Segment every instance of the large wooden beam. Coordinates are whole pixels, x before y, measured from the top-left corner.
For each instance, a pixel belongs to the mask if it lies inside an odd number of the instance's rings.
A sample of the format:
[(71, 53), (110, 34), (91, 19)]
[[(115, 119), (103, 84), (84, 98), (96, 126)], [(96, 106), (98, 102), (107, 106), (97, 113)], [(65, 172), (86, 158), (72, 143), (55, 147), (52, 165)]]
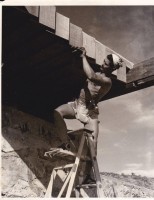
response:
[(151, 58), (140, 63), (135, 64), (133, 69), (130, 70), (127, 75), (127, 83), (133, 82), (144, 79), (145, 78), (147, 78), (151, 76), (154, 76), (154, 57)]

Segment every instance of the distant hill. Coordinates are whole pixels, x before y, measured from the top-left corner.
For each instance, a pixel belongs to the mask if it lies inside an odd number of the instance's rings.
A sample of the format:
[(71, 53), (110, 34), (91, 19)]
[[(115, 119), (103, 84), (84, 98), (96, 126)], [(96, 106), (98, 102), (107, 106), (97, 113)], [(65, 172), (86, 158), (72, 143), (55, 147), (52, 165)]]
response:
[(106, 197), (146, 197), (154, 197), (154, 178), (151, 178), (143, 176), (135, 175), (133, 172), (131, 175), (121, 174), (121, 175), (113, 173), (102, 172), (101, 175), (102, 180), (103, 182), (103, 186), (104, 192)]

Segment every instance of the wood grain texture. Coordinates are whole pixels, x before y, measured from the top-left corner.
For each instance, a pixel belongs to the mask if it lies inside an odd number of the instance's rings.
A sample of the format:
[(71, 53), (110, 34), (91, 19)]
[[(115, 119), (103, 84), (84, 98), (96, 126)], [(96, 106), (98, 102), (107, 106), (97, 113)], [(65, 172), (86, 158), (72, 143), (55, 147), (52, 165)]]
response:
[(153, 58), (146, 60), (140, 63), (135, 64), (133, 69), (130, 70), (127, 75), (127, 83), (133, 82), (137, 80), (143, 79), (154, 75), (154, 56)]
[(87, 52), (87, 56), (88, 56), (95, 59), (95, 38), (94, 38), (90, 36), (84, 32), (83, 33), (83, 48), (84, 46)]
[(67, 40), (69, 40), (69, 27), (70, 19), (64, 16), (59, 13), (56, 13), (56, 35), (57, 35)]
[(79, 27), (71, 23), (70, 24), (70, 31), (69, 44), (76, 47), (81, 47), (83, 42), (82, 28)]
[(56, 7), (54, 6), (40, 6), (39, 21), (40, 23), (45, 25), (53, 29), (55, 29), (55, 19)]
[(39, 16), (39, 6), (25, 6), (29, 13), (37, 17)]

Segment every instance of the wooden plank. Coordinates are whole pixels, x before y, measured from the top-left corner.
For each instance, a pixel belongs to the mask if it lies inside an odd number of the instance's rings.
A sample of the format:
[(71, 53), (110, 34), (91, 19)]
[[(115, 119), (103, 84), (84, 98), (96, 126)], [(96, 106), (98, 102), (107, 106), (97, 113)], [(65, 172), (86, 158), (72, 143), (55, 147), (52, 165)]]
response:
[(90, 36), (84, 32), (83, 33), (83, 48), (84, 46), (87, 52), (87, 56), (88, 56), (95, 59), (95, 38), (94, 38)]
[(69, 27), (70, 19), (64, 16), (59, 13), (56, 13), (56, 35), (57, 35), (67, 40), (69, 40)]
[(102, 185), (102, 181), (100, 175), (98, 164), (96, 155), (94, 147), (93, 140), (91, 135), (88, 135), (88, 142), (91, 156), (92, 160), (93, 168), (95, 176), (97, 188), (97, 193), (98, 197), (105, 197), (104, 192)]
[(152, 86), (154, 85), (154, 76), (152, 76), (142, 79), (132, 82), (126, 84), (126, 88), (130, 90), (128, 91), (131, 92), (135, 91), (139, 89), (141, 89)]
[(83, 188), (81, 188), (80, 191), (81, 196), (84, 198), (89, 198), (88, 194), (87, 194)]
[(70, 31), (69, 44), (75, 47), (81, 47), (83, 42), (82, 28), (79, 27), (71, 23), (70, 24)]
[(70, 179), (73, 172), (72, 169), (69, 173), (69, 174), (64, 183), (57, 197), (60, 198), (62, 195)]
[(77, 154), (77, 156), (75, 160), (74, 167), (73, 165), (71, 172), (72, 170), (72, 175), (70, 179), (69, 186), (68, 184), (68, 189), (66, 194), (66, 198), (70, 198), (74, 183), (78, 168), (82, 152), (85, 140), (85, 136), (83, 134), (82, 136), (79, 148)]
[(25, 6), (29, 13), (37, 17), (39, 16), (39, 6)]
[(96, 47), (96, 53), (95, 58), (96, 56), (96, 62), (98, 65), (102, 65), (104, 62), (104, 60), (106, 56), (106, 46), (105, 46), (98, 41), (97, 40), (95, 41)]
[(117, 79), (126, 83), (126, 65), (127, 64), (123, 63), (123, 66), (118, 69), (117, 72)]
[(127, 83), (133, 82), (138, 80), (146, 78), (154, 75), (154, 56), (153, 58), (146, 60), (140, 63), (134, 65), (134, 68), (129, 71), (127, 75)]
[(51, 198), (52, 194), (53, 183), (56, 175), (56, 173), (54, 169), (51, 175), (50, 181), (48, 187), (46, 191), (45, 198)]
[(53, 29), (55, 29), (55, 19), (56, 7), (54, 6), (40, 6), (39, 21), (40, 23), (45, 25)]

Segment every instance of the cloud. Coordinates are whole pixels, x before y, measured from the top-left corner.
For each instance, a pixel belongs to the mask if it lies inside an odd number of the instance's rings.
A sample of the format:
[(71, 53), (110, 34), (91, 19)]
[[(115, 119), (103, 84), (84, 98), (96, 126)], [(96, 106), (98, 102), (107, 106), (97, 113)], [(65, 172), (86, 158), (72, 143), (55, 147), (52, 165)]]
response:
[(127, 170), (137, 170), (141, 168), (143, 164), (141, 163), (128, 163), (124, 165), (129, 169)]
[(144, 126), (148, 126), (150, 128), (154, 128), (154, 111), (151, 111), (151, 114), (150, 112), (148, 113), (144, 113), (144, 116), (142, 113), (141, 116), (138, 117), (134, 122), (138, 124), (142, 124), (143, 125), (144, 123)]

